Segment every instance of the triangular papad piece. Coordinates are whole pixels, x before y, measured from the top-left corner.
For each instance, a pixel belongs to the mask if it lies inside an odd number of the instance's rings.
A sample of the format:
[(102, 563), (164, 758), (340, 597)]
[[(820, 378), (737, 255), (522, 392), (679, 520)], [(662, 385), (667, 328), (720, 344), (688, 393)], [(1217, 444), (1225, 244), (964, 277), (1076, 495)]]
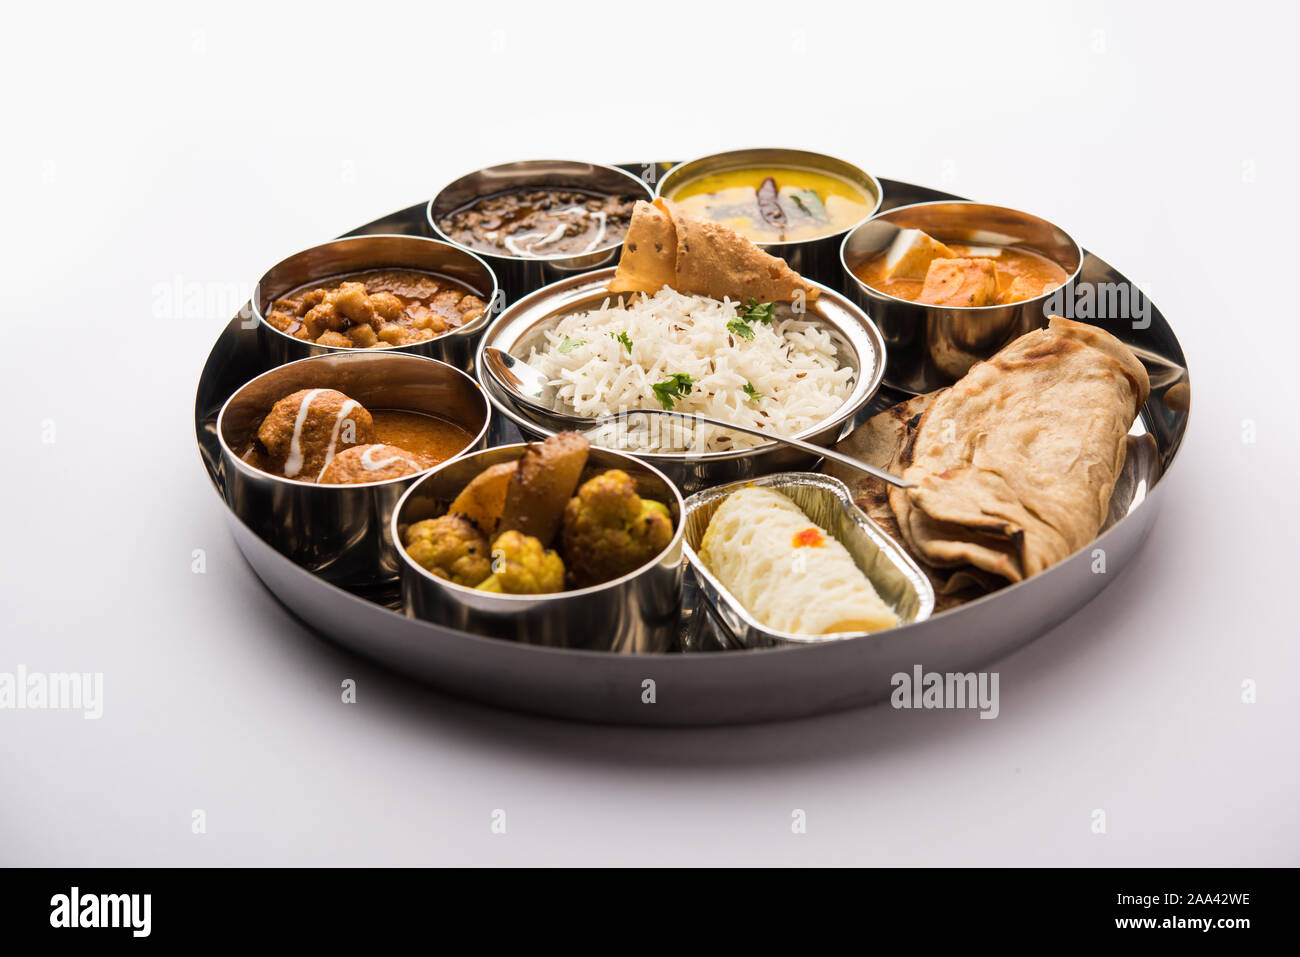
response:
[(653, 204), (643, 201), (636, 202), (614, 279), (607, 286), (609, 292), (644, 292), (653, 294), (666, 285), (674, 286), (677, 252), (677, 237), (673, 220), (662, 200), (658, 200)]
[(642, 292), (653, 294), (666, 285), (681, 293), (737, 301), (784, 302), (816, 299), (821, 289), (797, 274), (784, 260), (769, 255), (748, 239), (726, 226), (683, 214), (661, 197), (652, 204), (637, 202), (616, 273), (608, 288), (612, 292)]

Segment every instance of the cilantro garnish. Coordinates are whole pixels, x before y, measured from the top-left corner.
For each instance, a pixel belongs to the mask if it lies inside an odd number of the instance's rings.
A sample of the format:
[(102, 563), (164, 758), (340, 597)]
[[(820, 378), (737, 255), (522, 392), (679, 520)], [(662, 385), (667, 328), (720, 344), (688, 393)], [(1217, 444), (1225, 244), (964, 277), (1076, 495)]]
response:
[(753, 339), (755, 334), (751, 324), (740, 318), (736, 318), (729, 321), (726, 327), (728, 331), (744, 339), (748, 340)]
[(616, 334), (612, 332), (609, 333), (610, 337), (621, 343), (626, 349), (629, 355), (632, 353), (633, 343), (626, 331)]
[(746, 382), (743, 390), (749, 398), (756, 401), (762, 397), (762, 393), (758, 392), (750, 382)]
[(662, 382), (653, 384), (652, 388), (662, 407), (666, 410), (672, 410), (674, 401), (689, 395), (693, 387), (693, 377), (687, 374), (675, 373)]
[(751, 297), (745, 306), (741, 307), (738, 316), (727, 323), (728, 331), (747, 340), (753, 339), (754, 335), (752, 323), (756, 321), (765, 324), (770, 324), (774, 314), (774, 308), (772, 303), (758, 303)]
[(774, 306), (772, 302), (758, 303), (752, 298), (748, 298), (746, 306), (741, 311), (740, 318), (747, 322), (759, 321), (765, 324), (770, 324), (774, 316)]
[(562, 354), (567, 354), (586, 344), (586, 340), (576, 340), (569, 337), (565, 336), (561, 344), (558, 348), (558, 352)]

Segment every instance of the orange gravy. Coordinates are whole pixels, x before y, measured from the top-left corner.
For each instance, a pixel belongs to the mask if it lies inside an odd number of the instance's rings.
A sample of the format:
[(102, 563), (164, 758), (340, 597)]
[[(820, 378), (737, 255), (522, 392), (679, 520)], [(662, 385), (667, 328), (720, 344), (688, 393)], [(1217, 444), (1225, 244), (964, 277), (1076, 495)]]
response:
[[(1059, 265), (1043, 255), (1021, 248), (1007, 246), (1001, 248), (1000, 255), (992, 260), (995, 264), (1000, 303), (1012, 302), (1047, 292), (1065, 283), (1068, 278), (1066, 271)], [(854, 275), (864, 283), (888, 295), (915, 302), (921, 295), (924, 285), (924, 280), (902, 278), (888, 279), (884, 278), (887, 249), (854, 268)], [(945, 243), (960, 258), (971, 257), (972, 248), (978, 252), (980, 247), (951, 243)], [(1038, 291), (1029, 296), (1007, 294), (1016, 279), (1023, 280), (1020, 290), (1027, 285)]]
[[(464, 451), (474, 441), (474, 436), (460, 426), (435, 415), (405, 410), (392, 410), (380, 409), (371, 412), (376, 443), (394, 446), (405, 451), (425, 470), (450, 459)], [(257, 469), (276, 475), (283, 475), (284, 462), (267, 454), (255, 437), (250, 439), (241, 456), (242, 460)]]
[(380, 409), (371, 411), (377, 442), (398, 447), (410, 453), (423, 468), (429, 468), (456, 456), (473, 442), (474, 436), (460, 426), (447, 420), (430, 414), (401, 410)]

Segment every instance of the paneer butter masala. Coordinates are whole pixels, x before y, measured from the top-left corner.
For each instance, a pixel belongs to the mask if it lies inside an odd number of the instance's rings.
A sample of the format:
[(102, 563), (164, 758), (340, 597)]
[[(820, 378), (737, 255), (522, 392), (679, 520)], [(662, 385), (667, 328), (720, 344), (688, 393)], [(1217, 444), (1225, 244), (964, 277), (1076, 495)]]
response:
[(918, 229), (903, 229), (889, 248), (855, 268), (855, 275), (866, 284), (888, 295), (928, 305), (970, 307), (1010, 304), (1033, 298), (1055, 289), (1067, 281), (1068, 275), (1061, 266), (1039, 253), (1012, 246), (978, 246), (941, 242)]

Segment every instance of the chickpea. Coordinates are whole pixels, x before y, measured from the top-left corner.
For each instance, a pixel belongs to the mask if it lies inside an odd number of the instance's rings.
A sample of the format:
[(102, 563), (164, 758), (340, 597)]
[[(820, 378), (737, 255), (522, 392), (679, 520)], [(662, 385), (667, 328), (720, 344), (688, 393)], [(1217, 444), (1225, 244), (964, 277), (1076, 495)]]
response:
[(374, 346), (379, 340), (373, 327), (367, 324), (352, 326), (347, 333), (352, 345), (361, 348), (368, 348)]
[(378, 331), (378, 338), (389, 345), (397, 345), (404, 343), (407, 331), (400, 326), (395, 324), (386, 324)]
[(336, 331), (327, 331), (315, 340), (319, 344), (334, 347), (349, 347), (353, 346), (353, 342), (346, 336)]

